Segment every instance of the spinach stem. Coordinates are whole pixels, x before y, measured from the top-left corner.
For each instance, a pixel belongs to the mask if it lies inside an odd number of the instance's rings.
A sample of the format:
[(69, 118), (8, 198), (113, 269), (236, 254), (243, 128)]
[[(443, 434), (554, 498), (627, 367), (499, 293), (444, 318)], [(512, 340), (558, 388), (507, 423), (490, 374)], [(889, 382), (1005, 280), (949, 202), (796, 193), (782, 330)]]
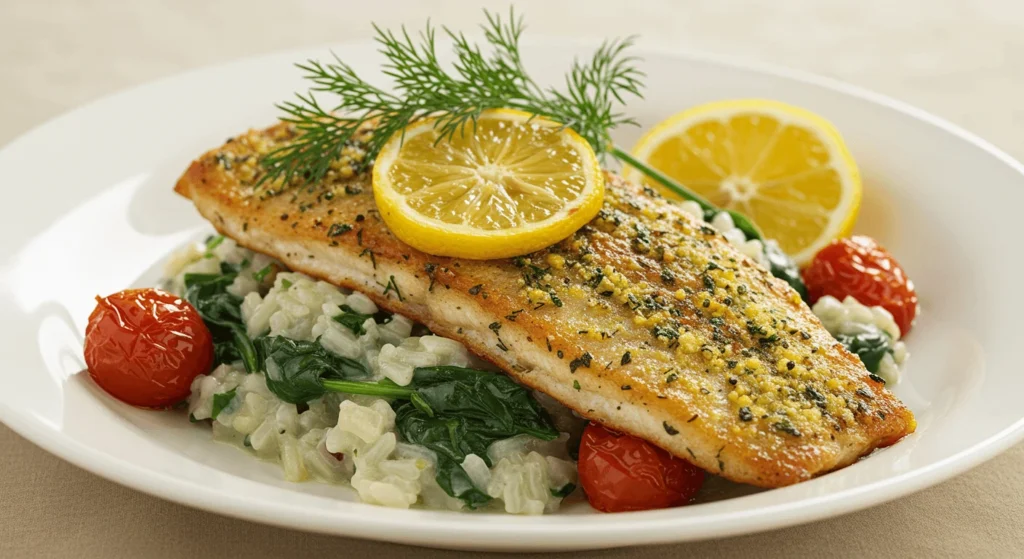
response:
[(259, 371), (258, 358), (254, 344), (248, 335), (245, 328), (238, 324), (231, 324), (229, 328), (231, 332), (235, 346), (242, 360), (247, 373), (252, 374)]
[(704, 210), (707, 219), (719, 212), (724, 211), (730, 214), (736, 227), (743, 231), (748, 240), (753, 239), (764, 240), (760, 230), (747, 217), (740, 213), (732, 210), (724, 210), (717, 207), (705, 198), (687, 188), (663, 173), (638, 160), (617, 145), (612, 145), (608, 153), (622, 162), (636, 169), (648, 177), (684, 199), (695, 202)]
[(352, 381), (329, 379), (323, 379), (321, 382), (322, 386), (329, 391), (342, 393), (367, 395), (384, 397), (388, 398), (411, 399), (415, 391), (412, 389), (399, 386), (393, 386), (383, 385), (379, 383)]
[(323, 379), (320, 384), (328, 391), (352, 394), (358, 394), (410, 400), (415, 407), (430, 417), (434, 417), (434, 411), (427, 401), (415, 390), (391, 384), (327, 379)]
[(715, 211), (719, 210), (710, 201), (691, 191), (663, 173), (651, 167), (635, 158), (617, 145), (613, 145), (610, 150), (611, 154), (622, 162), (634, 168), (650, 178), (658, 182), (671, 191), (683, 198), (698, 203), (704, 211)]

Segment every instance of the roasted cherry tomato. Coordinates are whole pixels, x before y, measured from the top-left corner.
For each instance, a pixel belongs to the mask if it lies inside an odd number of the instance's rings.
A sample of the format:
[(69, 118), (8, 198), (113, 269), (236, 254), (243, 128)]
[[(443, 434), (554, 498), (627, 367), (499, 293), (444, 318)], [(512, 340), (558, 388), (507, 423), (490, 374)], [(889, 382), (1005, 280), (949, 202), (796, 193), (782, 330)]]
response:
[(903, 335), (908, 334), (917, 312), (918, 299), (912, 283), (902, 268), (891, 255), (872, 238), (864, 236), (856, 236), (849, 238), (836, 240), (821, 250), (803, 273), (811, 304), (827, 294), (841, 300), (848, 296), (853, 296), (861, 303), (868, 306), (881, 306), (892, 314)]
[(584, 431), (580, 447), (578, 465), (579, 479), (591, 505), (602, 512), (620, 512), (663, 508), (683, 505), (689, 502), (702, 486), (705, 475), (703, 470), (641, 439), (609, 430), (598, 424), (590, 423)]
[(211, 334), (194, 308), (181, 298), (157, 289), (131, 289), (103, 298), (97, 297), (97, 305), (90, 317), (86, 332), (84, 354), (90, 375), (99, 386), (118, 399), (136, 406), (156, 408), (168, 406), (186, 398), (190, 392), (190, 385), (197, 375), (209, 372), (213, 361), (213, 346)]

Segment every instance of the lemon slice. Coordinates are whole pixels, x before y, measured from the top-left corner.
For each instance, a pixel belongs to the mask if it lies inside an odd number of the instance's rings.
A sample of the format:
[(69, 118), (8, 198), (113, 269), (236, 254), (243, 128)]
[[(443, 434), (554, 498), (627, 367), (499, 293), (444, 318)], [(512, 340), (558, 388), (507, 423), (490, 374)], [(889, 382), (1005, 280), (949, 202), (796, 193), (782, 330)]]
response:
[[(857, 166), (836, 129), (823, 118), (803, 109), (775, 101), (753, 99), (715, 102), (697, 106), (671, 117), (648, 132), (633, 149), (634, 156), (673, 178), (719, 207), (740, 211), (754, 221), (767, 238), (776, 239), (782, 249), (800, 264), (809, 262), (818, 251), (835, 238), (847, 235), (855, 222), (860, 204), (862, 188)], [(625, 172), (626, 178), (659, 186), (628, 166)], [(663, 189), (669, 197), (679, 197)]]
[(469, 123), (451, 137), (440, 140), (432, 119), (416, 123), (391, 137), (374, 162), (373, 189), (381, 216), (397, 237), (411, 246), (429, 254), (476, 259), (501, 258), (526, 254), (547, 247), (569, 236), (593, 218), (602, 206), (605, 182), (595, 154), (587, 142), (572, 130), (521, 111), (501, 109), (485, 111), (477, 120), (475, 128)]

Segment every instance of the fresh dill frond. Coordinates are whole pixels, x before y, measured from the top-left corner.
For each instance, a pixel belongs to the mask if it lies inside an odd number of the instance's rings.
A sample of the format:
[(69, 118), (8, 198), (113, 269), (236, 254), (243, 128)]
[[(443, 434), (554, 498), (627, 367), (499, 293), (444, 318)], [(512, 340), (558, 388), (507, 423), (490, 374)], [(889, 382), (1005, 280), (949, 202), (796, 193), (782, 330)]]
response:
[[(314, 182), (323, 178), (332, 164), (369, 121), (375, 123), (361, 145), (366, 152), (362, 165), (369, 165), (386, 142), (414, 122), (433, 117), (440, 142), (474, 125), (483, 111), (499, 108), (518, 109), (568, 126), (589, 142), (599, 156), (612, 150), (610, 130), (620, 125), (637, 123), (618, 110), (629, 96), (641, 96), (643, 73), (636, 67), (637, 59), (627, 53), (634, 41), (633, 37), (605, 42), (587, 62), (574, 61), (562, 88), (541, 87), (526, 73), (520, 53), (520, 38), (524, 29), (523, 20), (510, 10), (508, 20), (485, 10), (486, 22), (481, 27), (489, 47), (486, 52), (460, 33), (442, 27), (443, 32), (452, 42), (454, 60), (448, 70), (439, 61), (437, 49), (437, 29), (429, 23), (415, 41), (403, 26), (399, 33), (374, 26), (380, 53), (386, 58), (381, 71), (393, 81), (393, 91), (376, 87), (357, 75), (351, 66), (336, 56), (328, 64), (312, 60), (297, 65), (313, 84), (310, 91), (278, 106), (285, 114), (282, 120), (294, 124), (298, 133), (294, 140), (269, 152), (262, 160), (265, 172), (259, 181)], [(316, 94), (330, 94), (337, 100), (326, 106), (317, 100)]]

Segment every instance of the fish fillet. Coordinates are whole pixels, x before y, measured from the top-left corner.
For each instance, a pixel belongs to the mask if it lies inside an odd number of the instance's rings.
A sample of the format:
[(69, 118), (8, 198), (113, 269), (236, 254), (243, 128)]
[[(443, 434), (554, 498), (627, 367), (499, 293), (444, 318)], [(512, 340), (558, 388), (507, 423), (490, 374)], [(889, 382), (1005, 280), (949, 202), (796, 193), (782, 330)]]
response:
[(792, 289), (731, 247), (722, 236), (651, 191), (607, 173), (605, 203), (599, 215), (575, 235), (548, 249), (519, 258), (483, 262), (424, 255), (397, 239), (378, 216), (368, 175), (354, 172), (346, 161), (359, 149), (350, 147), (322, 183), (282, 189), (252, 187), (260, 174), (258, 158), (295, 134), (286, 124), (237, 136), (194, 161), (175, 186), (219, 232), (251, 249), (274, 256), (293, 269), (369, 295), (381, 307), (423, 323), (435, 333), (458, 340), (523, 384), (549, 395), (588, 419), (642, 438), (709, 471), (735, 481), (766, 487), (786, 486), (849, 464), (875, 449), (892, 444), (915, 429), (914, 415), (834, 339)]

